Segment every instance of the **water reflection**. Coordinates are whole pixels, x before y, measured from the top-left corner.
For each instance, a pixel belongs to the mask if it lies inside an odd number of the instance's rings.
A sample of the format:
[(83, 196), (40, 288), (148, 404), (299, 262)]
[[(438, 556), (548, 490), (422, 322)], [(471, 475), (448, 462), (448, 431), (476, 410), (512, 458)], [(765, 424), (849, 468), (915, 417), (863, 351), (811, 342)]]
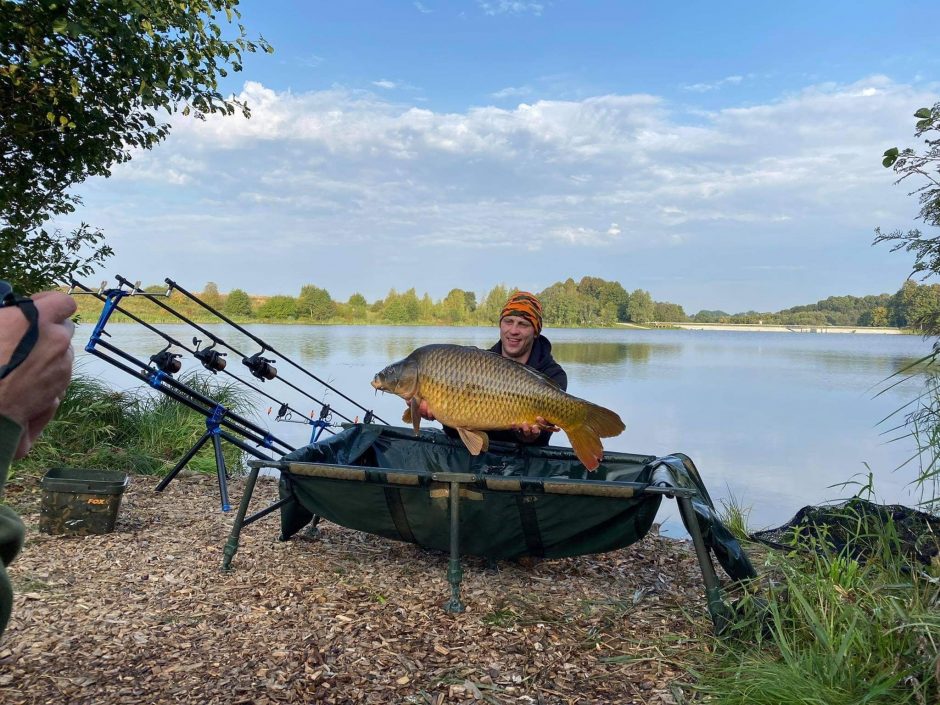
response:
[(360, 336), (356, 336), (352, 337), (349, 337), (344, 340), (344, 352), (350, 357), (355, 358), (362, 357), (366, 352), (368, 348), (367, 347), (366, 340)]
[(386, 340), (384, 345), (385, 355), (388, 363), (394, 362), (406, 357), (413, 351), (425, 343), (420, 343), (413, 337), (402, 337), (390, 338)]
[(594, 342), (573, 342), (563, 341), (553, 344), (552, 354), (560, 364), (568, 363), (596, 365), (614, 365), (627, 361), (634, 364), (648, 363), (653, 357), (662, 358), (679, 357), (683, 348), (676, 344), (658, 344), (642, 342), (626, 343)]
[[(840, 350), (804, 350), (784, 349), (776, 352), (782, 357), (803, 364), (811, 364), (817, 367), (831, 371), (860, 372), (872, 372), (881, 373), (886, 377), (908, 368), (921, 358), (899, 355), (860, 354), (856, 351)], [(909, 371), (915, 374), (920, 374), (924, 372), (924, 368), (916, 368)]]
[(332, 352), (331, 346), (328, 339), (324, 338), (318, 338), (311, 340), (306, 340), (301, 343), (299, 351), (304, 361), (320, 361), (330, 359)]

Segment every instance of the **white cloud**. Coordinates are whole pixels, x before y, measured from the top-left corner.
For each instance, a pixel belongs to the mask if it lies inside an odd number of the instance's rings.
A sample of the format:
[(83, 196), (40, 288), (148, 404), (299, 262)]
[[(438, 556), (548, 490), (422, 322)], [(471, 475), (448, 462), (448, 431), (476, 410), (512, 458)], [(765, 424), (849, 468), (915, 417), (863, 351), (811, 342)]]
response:
[(534, 92), (532, 88), (528, 86), (521, 86), (519, 87), (507, 87), (490, 94), (490, 97), (499, 100), (510, 98), (530, 97)]
[(536, 2), (527, 2), (520, 0), (497, 0), (494, 2), (490, 2), (483, 0), (478, 0), (478, 4), (486, 15), (517, 14), (526, 14), (530, 13), (539, 16), (542, 12), (544, 8), (544, 4)]
[(424, 14), (428, 14), (432, 12), (432, 10), (426, 6), (421, 2), (414, 2), (413, 5), (420, 13)]
[(319, 66), (324, 62), (324, 58), (320, 56), (311, 54), (306, 56), (301, 57), (296, 61), (301, 65), (310, 68), (315, 68)]
[(717, 90), (727, 85), (736, 85), (741, 83), (745, 77), (738, 75), (732, 75), (711, 83), (704, 83), (688, 84), (681, 86), (684, 90), (701, 93)]
[(873, 226), (905, 226), (914, 208), (879, 161), (884, 148), (911, 139), (910, 107), (930, 104), (936, 94), (875, 76), (847, 85), (817, 85), (763, 104), (687, 114), (654, 95), (603, 95), (580, 100), (539, 100), (507, 108), (484, 106), (460, 112), (439, 112), (344, 87), (304, 93), (276, 92), (255, 81), (246, 83), (240, 97), (251, 105), (252, 118), (209, 116), (204, 122), (175, 116), (173, 132), (165, 143), (116, 168), (113, 179), (88, 181), (82, 219), (104, 228), (125, 257), (138, 257), (140, 266), (154, 266), (148, 244), (156, 239), (195, 254), (172, 260), (173, 267), (198, 267), (202, 252), (214, 253), (201, 266), (231, 272), (232, 284), (220, 272), (220, 287), (246, 286), (243, 279), (268, 266), (258, 259), (275, 258), (285, 270), (276, 276), (272, 261), (269, 281), (304, 280), (307, 263), (323, 276), (333, 295), (343, 299), (359, 287), (356, 270), (375, 260), (364, 294), (371, 299), (402, 283), (402, 274), (384, 266), (394, 258), (412, 258), (435, 297), (455, 286), (474, 287), (461, 271), (517, 283), (514, 252), (523, 247), (548, 283), (578, 273), (615, 277), (626, 267), (656, 269), (667, 251), (672, 266), (686, 259), (693, 271), (729, 252), (749, 252), (757, 242), (772, 244), (782, 267), (795, 264), (782, 254), (854, 237), (866, 249)]
[(380, 80), (371, 82), (374, 86), (385, 89), (393, 89), (397, 87), (397, 85), (395, 82), (384, 79)]

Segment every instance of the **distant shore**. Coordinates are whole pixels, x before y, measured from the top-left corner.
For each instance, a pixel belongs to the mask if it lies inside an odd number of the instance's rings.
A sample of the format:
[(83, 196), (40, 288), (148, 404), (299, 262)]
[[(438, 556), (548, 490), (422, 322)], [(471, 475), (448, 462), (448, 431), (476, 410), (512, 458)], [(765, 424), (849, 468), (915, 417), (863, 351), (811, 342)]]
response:
[[(861, 334), (873, 334), (890, 335), (911, 334), (911, 330), (892, 327), (837, 326), (803, 325), (736, 324), (702, 323), (695, 323), (683, 322), (681, 323), (657, 323), (650, 327), (665, 327), (689, 330), (740, 331), (765, 332), (820, 333)], [(639, 326), (627, 324), (618, 324), (633, 327)]]

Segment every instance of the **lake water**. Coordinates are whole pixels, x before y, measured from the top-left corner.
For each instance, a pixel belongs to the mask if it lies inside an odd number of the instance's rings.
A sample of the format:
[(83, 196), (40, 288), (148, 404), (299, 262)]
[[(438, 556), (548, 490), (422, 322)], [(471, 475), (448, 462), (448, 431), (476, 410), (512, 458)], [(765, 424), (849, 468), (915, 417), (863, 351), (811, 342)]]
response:
[[(871, 468), (879, 501), (914, 504), (920, 496), (910, 484), (917, 474), (915, 466), (895, 469), (914, 453), (911, 439), (889, 442), (879, 421), (916, 395), (922, 382), (915, 378), (876, 398), (878, 385), (902, 367), (929, 352), (930, 344), (917, 336), (611, 329), (595, 330), (546, 330), (546, 334), (569, 377), (569, 392), (618, 411), (628, 427), (619, 437), (603, 440), (607, 450), (659, 455), (682, 451), (695, 461), (716, 503), (732, 497), (749, 508), (752, 529), (780, 525), (804, 505), (850, 496), (850, 490), (833, 486), (849, 480), (864, 480)], [(496, 328), (258, 325), (247, 328), (275, 350), (390, 423), (400, 425), (404, 402), (393, 395), (375, 394), (369, 383), (376, 371), (424, 344), (446, 342), (488, 347), (496, 341)], [(320, 410), (306, 394), (325, 401), (351, 419), (364, 413), (281, 359), (276, 362), (280, 377), (263, 384), (248, 375), (237, 354), (229, 351), (228, 370), (303, 413)], [(164, 346), (162, 339), (138, 324), (108, 324), (109, 342), (144, 361)], [(256, 422), (294, 447), (309, 442), (311, 428), (305, 424), (276, 422), (267, 409), (278, 404), (258, 397)], [(78, 356), (82, 370), (101, 376), (117, 389), (148, 388), (130, 375), (82, 351)], [(204, 326), (244, 356), (258, 351), (259, 346), (228, 326)], [(674, 503), (665, 501), (661, 519), (665, 533), (682, 535)], [(160, 325), (160, 329), (188, 346), (198, 332), (186, 325)], [(84, 347), (92, 330), (88, 323), (76, 332), (76, 347)], [(183, 355), (184, 369), (203, 369), (189, 354)], [(558, 445), (569, 445), (563, 433), (556, 435)]]

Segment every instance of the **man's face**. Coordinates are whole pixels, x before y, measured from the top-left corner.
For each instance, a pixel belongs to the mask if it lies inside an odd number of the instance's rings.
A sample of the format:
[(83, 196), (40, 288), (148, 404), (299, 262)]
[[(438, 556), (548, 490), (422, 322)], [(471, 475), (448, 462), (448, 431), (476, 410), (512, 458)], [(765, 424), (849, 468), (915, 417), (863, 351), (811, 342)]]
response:
[(534, 326), (526, 319), (519, 316), (509, 315), (500, 320), (500, 336), (503, 356), (510, 358), (522, 363), (526, 362), (532, 349), (536, 335)]

